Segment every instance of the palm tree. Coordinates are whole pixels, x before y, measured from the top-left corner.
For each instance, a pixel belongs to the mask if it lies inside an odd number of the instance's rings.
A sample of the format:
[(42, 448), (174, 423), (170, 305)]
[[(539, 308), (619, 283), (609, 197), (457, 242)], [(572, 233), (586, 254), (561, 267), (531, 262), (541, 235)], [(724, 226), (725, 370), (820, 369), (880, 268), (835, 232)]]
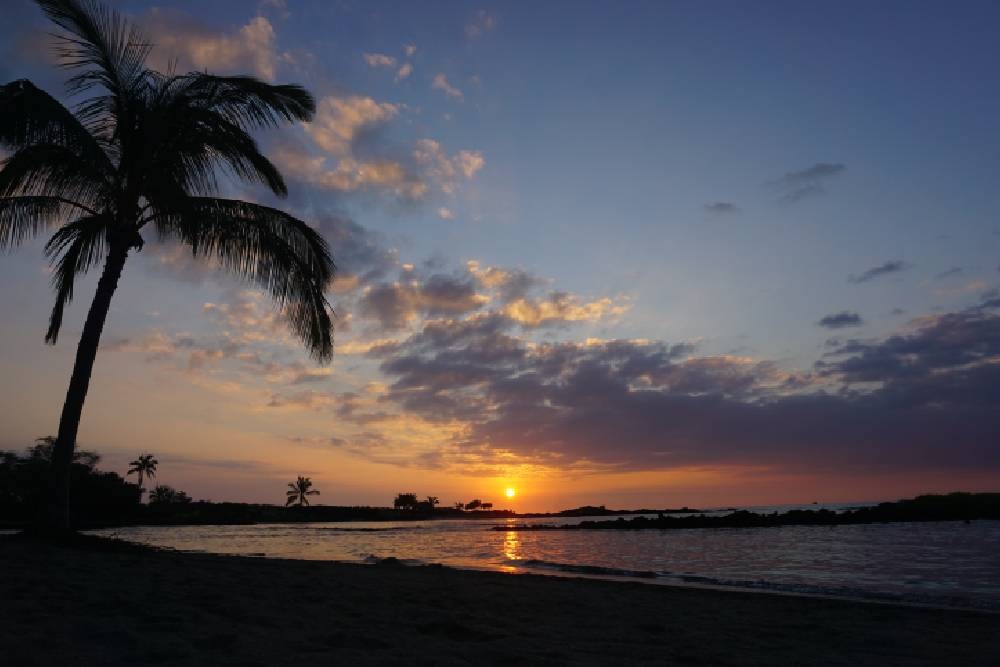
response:
[(138, 27), (94, 0), (36, 0), (46, 15), (62, 30), (56, 50), (63, 67), (75, 73), (68, 81), (68, 94), (85, 96), (71, 111), (26, 79), (0, 86), (0, 146), (12, 151), (0, 170), (0, 249), (12, 247), (44, 231), (56, 229), (45, 248), (52, 263), (56, 299), (45, 340), (56, 343), (66, 305), (73, 295), (75, 276), (103, 263), (103, 270), (82, 332), (54, 446), (46, 529), (61, 531), (69, 527), (69, 473), (81, 415), (100, 339), (111, 301), (130, 252), (143, 249), (142, 230), (152, 231), (162, 239), (189, 245), (195, 257), (211, 258), (230, 271), (270, 293), (317, 360), (326, 362), (332, 354), (332, 321), (325, 290), (335, 270), (327, 243), (308, 224), (272, 207), (218, 197), (218, 175), (225, 172), (240, 180), (262, 183), (279, 198), (288, 193), (280, 172), (260, 151), (250, 132), (287, 122), (311, 120), (316, 108), (312, 95), (297, 85), (270, 85), (250, 76), (217, 76), (206, 73), (166, 74), (148, 69), (145, 62), (151, 48)]
[(149, 479), (154, 479), (158, 462), (151, 454), (142, 454), (137, 459), (130, 462), (130, 467), (127, 472), (127, 475), (137, 473), (138, 477), (138, 484), (140, 492), (140, 501), (143, 490), (143, 486), (144, 476)]
[(191, 499), (186, 492), (176, 490), (168, 485), (159, 485), (150, 491), (149, 499), (150, 505), (175, 504), (181, 504), (190, 503)]
[(310, 478), (298, 476), (296, 482), (287, 484), (291, 488), (286, 493), (287, 497), (286, 506), (296, 504), (300, 507), (309, 505), (308, 496), (321, 494), (318, 490), (311, 490), (312, 484)]

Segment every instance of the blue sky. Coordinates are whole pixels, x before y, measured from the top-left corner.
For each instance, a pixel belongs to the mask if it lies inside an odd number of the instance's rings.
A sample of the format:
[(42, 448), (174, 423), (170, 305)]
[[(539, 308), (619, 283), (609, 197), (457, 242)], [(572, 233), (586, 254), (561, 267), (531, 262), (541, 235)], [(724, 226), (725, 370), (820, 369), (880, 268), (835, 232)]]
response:
[[(642, 422), (633, 403), (604, 418), (562, 395), (504, 394), (504, 383), (543, 374), (540, 348), (569, 344), (582, 356), (541, 384), (567, 393), (593, 364), (629, 387), (627, 399), (722, 400), (714, 419), (727, 420), (728, 408), (763, 408), (804, 396), (847, 396), (865, 415), (904, 389), (902, 375), (857, 374), (834, 360), (933, 357), (929, 341), (963, 340), (976, 355), (945, 366), (927, 361), (926, 377), (958, 372), (953, 383), (975, 393), (969, 366), (997, 367), (994, 311), (984, 308), (1000, 285), (1000, 88), (996, 84), (1000, 7), (991, 2), (507, 3), (288, 2), (120, 3), (118, 7), (148, 27), (161, 64), (169, 53), (185, 66), (303, 83), (321, 100), (315, 124), (261, 137), (293, 184), (285, 206), (342, 242), (344, 277), (330, 297), (343, 319), (338, 339), (346, 348), (325, 376), (303, 381), (249, 366), (250, 353), (301, 371), (306, 357), (272, 328), (231, 315), (250, 301), (232, 284), (158, 245), (135, 259), (106, 333), (105, 383), (85, 413), (85, 443), (122, 459), (137, 437), (107, 411), (128, 377), (176, 411), (151, 444), (186, 464), (176, 482), (210, 496), (202, 470), (215, 465), (229, 475), (217, 497), (261, 500), (273, 479), (301, 467), (371, 503), (417, 474), (456, 494), (513, 482), (552, 489), (525, 500), (539, 507), (612, 498), (640, 502), (785, 501), (819, 487), (831, 499), (865, 499), (884, 487), (903, 494), (943, 486), (988, 486), (1000, 469), (988, 396), (940, 398), (977, 425), (959, 438), (963, 464), (943, 469), (944, 444), (886, 445), (885, 456), (817, 465), (836, 443), (809, 433), (808, 423), (773, 438), (790, 444), (778, 453), (709, 428), (698, 437), (654, 435), (663, 425), (652, 418), (628, 454), (617, 455), (613, 424)], [(0, 365), (7, 378), (0, 414), (11, 426), (0, 445), (14, 447), (51, 430), (89, 290), (81, 288), (68, 332), (55, 351), (41, 343), (50, 300), (38, 246), (27, 246), (0, 261), (0, 305), (19, 316), (6, 325)], [(429, 350), (427, 326), (478, 326), (491, 312), (509, 318), (502, 333), (526, 348), (530, 364), (498, 367), (447, 390), (402, 371), (402, 360), (449, 363), (495, 337)], [(26, 76), (57, 93), (60, 74), (45, 51), (42, 15), (29, 2), (16, 2), (0, 33), (4, 79)], [(586, 341), (631, 341), (633, 352), (658, 369), (627, 376), (615, 349), (587, 357)], [(584, 423), (591, 418), (609, 428), (603, 440), (572, 446), (574, 428), (551, 434), (552, 424)], [(884, 432), (857, 416), (860, 431), (841, 434), (845, 442), (905, 441), (905, 430)], [(508, 296), (486, 268), (530, 277), (531, 291)], [(527, 435), (513, 427), (535, 404), (561, 407)], [(945, 435), (950, 419), (911, 411), (881, 421), (911, 425), (926, 418)], [(653, 360), (646, 353), (656, 345), (689, 347), (685, 354)], [(184, 432), (221, 440), (213, 459), (202, 436), (181, 446)], [(367, 418), (344, 424), (359, 399)], [(398, 346), (385, 353), (366, 352), (377, 340)], [(263, 197), (233, 184), (230, 195)], [(767, 495), (777, 478), (790, 490)], [(464, 370), (487, 362), (461, 357)], [(734, 455), (758, 446), (761, 457)]]

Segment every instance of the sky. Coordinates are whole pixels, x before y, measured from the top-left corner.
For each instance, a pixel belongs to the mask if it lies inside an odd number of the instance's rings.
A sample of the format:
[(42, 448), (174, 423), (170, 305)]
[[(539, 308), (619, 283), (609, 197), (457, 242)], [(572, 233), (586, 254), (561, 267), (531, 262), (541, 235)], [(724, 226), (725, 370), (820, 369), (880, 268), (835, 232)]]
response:
[[(439, 496), (445, 504), (477, 498), (528, 512), (597, 503), (615, 507), (723, 506), (895, 499), (925, 492), (1000, 490), (1000, 164), (999, 5), (994, 2), (668, 2), (428, 3), (268, 0), (260, 2), (112, 3), (144, 28), (154, 48), (151, 67), (253, 74), (270, 82), (304, 84), (318, 99), (315, 119), (257, 137), (290, 182), (283, 202), (257, 188), (226, 181), (223, 194), (279, 206), (315, 226), (331, 244), (339, 273), (328, 294), (337, 314), (335, 358), (325, 367), (312, 361), (265, 296), (152, 236), (129, 261), (110, 313), (81, 425), (79, 446), (102, 453), (104, 467), (124, 473), (128, 461), (147, 450), (160, 460), (157, 480), (211, 500), (282, 502), (286, 482), (309, 475), (327, 505), (388, 504), (398, 491)], [(42, 340), (53, 300), (42, 238), (0, 256), (0, 449), (20, 449), (55, 431), (78, 337), (96, 278), (82, 280), (56, 347)], [(12, 0), (0, 30), (0, 80), (28, 78), (68, 103), (44, 18), (32, 2)]]

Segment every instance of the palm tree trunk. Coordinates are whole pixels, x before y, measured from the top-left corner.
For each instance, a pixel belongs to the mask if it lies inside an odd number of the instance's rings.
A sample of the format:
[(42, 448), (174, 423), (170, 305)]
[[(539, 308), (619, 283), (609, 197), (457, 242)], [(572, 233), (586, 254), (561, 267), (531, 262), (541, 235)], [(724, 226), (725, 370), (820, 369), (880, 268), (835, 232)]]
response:
[(79, 424), (101, 336), (112, 298), (116, 290), (130, 247), (120, 242), (113, 245), (109, 253), (81, 334), (74, 365), (59, 424), (57, 439), (52, 454), (48, 494), (48, 503), (43, 528), (50, 532), (58, 533), (68, 531), (70, 527), (69, 498), (70, 488), (70, 476)]

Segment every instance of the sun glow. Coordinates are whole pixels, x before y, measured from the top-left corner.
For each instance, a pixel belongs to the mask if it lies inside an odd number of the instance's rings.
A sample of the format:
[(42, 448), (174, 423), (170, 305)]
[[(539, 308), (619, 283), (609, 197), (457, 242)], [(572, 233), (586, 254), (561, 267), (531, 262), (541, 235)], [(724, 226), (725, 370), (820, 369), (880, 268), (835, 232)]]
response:
[(506, 497), (508, 498), (512, 498), (516, 496), (516, 489), (512, 487), (507, 487), (505, 493)]

